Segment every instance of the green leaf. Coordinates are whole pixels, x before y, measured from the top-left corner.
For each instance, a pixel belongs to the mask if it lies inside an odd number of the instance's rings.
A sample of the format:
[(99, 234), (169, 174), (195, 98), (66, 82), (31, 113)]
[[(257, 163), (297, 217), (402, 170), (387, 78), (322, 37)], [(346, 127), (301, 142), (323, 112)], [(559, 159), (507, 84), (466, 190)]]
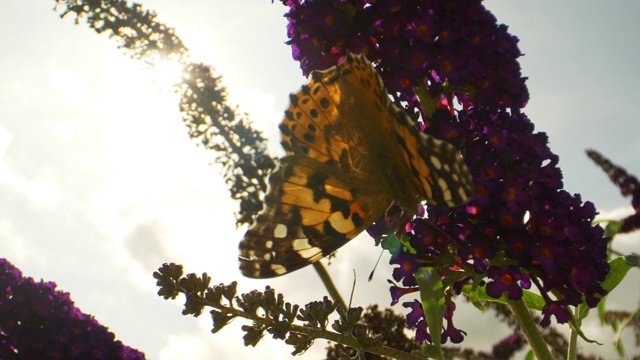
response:
[(406, 250), (405, 251), (410, 253), (412, 254), (416, 254), (417, 252), (410, 242), (407, 235), (406, 234), (402, 234), (399, 239), (399, 240)]
[(590, 310), (589, 306), (583, 301), (584, 302), (577, 306), (576, 311), (576, 315), (579, 320), (585, 319), (589, 314)]
[(529, 350), (525, 357), (525, 360), (536, 360), (535, 356), (532, 350)]
[(625, 256), (625, 261), (627, 265), (635, 267), (639, 265), (640, 265), (640, 257), (639, 257), (636, 255), (629, 255)]
[(416, 277), (420, 291), (420, 295), (428, 326), (429, 331), (434, 345), (438, 353), (441, 353), (441, 338), (445, 308), (445, 301), (443, 284), (437, 271), (432, 268), (424, 267), (417, 270)]
[(438, 357), (438, 349), (433, 345), (426, 342), (425, 342), (422, 347), (418, 350), (416, 350), (412, 351), (412, 354), (427, 359), (437, 359)]
[[(573, 332), (577, 333), (584, 341), (591, 343), (595, 343), (599, 345), (603, 345), (603, 344), (591, 339), (587, 338), (581, 328), (578, 320), (576, 316), (572, 313), (569, 322), (569, 324)], [(580, 308), (581, 304), (578, 308)]]
[(615, 329), (615, 335), (614, 340), (615, 338), (616, 349), (621, 358), (626, 358), (625, 354), (625, 350), (622, 341), (622, 333), (626, 327), (633, 323), (633, 322), (640, 314), (640, 309), (637, 309), (635, 313), (632, 314), (621, 322), (618, 326), (614, 327)]
[(622, 222), (617, 220), (610, 220), (605, 227), (605, 236), (609, 236), (613, 237), (614, 236), (620, 231), (622, 224)]
[(392, 254), (397, 254), (400, 249), (402, 245), (399, 238), (394, 234), (387, 234), (382, 237), (381, 243), (381, 247), (385, 250), (389, 251)]
[(627, 256), (625, 257), (619, 257), (609, 261), (610, 270), (602, 284), (603, 289), (610, 293), (623, 280), (629, 270), (635, 266), (634, 264), (638, 259), (634, 256)]
[[(486, 286), (479, 287), (475, 290), (473, 289), (473, 285), (464, 285), (461, 292), (470, 297), (477, 297), (478, 300), (495, 302), (502, 303), (508, 305), (508, 297), (504, 294), (498, 299), (494, 298), (490, 296), (486, 293)], [(523, 290), (523, 300), (529, 309), (541, 311), (546, 304), (544, 300), (541, 296), (530, 291)]]
[(475, 284), (471, 285), (465, 285), (469, 287), (467, 293), (463, 290), (469, 298), (472, 304), (479, 310), (484, 312), (486, 310), (486, 306), (482, 303), (480, 298), (479, 291), (480, 287)]
[(607, 297), (605, 297), (598, 303), (597, 307), (598, 315), (600, 321), (600, 325), (603, 326), (605, 325), (605, 321), (606, 305)]

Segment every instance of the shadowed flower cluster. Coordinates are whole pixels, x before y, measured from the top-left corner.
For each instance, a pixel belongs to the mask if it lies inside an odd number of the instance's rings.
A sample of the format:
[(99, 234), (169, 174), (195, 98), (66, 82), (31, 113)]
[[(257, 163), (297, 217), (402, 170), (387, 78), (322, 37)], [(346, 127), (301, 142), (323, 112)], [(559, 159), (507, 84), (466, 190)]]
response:
[(115, 336), (92, 317), (83, 313), (75, 307), (68, 293), (56, 290), (56, 284), (52, 282), (35, 282), (31, 277), (23, 277), (21, 271), (4, 259), (0, 260), (0, 358), (5, 359), (146, 359), (144, 354), (115, 340)]
[(467, 105), (504, 106), (514, 108), (523, 107), (530, 97), (520, 72), (520, 65), (516, 60), (521, 54), (517, 46), (518, 39), (508, 33), (505, 25), (496, 25), (496, 18), (476, 0), (384, 0), (380, 1), (364, 0), (281, 0), (291, 10), (285, 15), (289, 20), (288, 31), (294, 59), (299, 61), (305, 75), (316, 69), (324, 69), (334, 65), (344, 58), (348, 50), (354, 53), (364, 53), (376, 66), (392, 96), (407, 103), (409, 112), (415, 114), (415, 110), (422, 110), (431, 104), (420, 104), (415, 91), (428, 91), (432, 98), (449, 103), (454, 95)]
[[(364, 53), (374, 62), (392, 96), (406, 104), (406, 109), (415, 115), (417, 108), (428, 125), (425, 131), (458, 147), (474, 178), (475, 196), (469, 204), (454, 209), (429, 207), (425, 215), (407, 223), (403, 244), (392, 251), (393, 277), (397, 284), (390, 288), (394, 304), (404, 295), (419, 290), (415, 275), (422, 266), (436, 268), (450, 295), (460, 292), (465, 284), (478, 284), (477, 279), (485, 279), (487, 295), (496, 298), (504, 296), (517, 301), (533, 283), (546, 302), (541, 325), (548, 326), (553, 315), (559, 323), (566, 323), (571, 316), (566, 306), (580, 304), (584, 300), (592, 308), (605, 293), (601, 284), (609, 270), (606, 251), (608, 240), (601, 227), (592, 225), (596, 212), (594, 205), (564, 190), (557, 156), (549, 150), (547, 134), (534, 131), (534, 125), (520, 110), (528, 101), (528, 93), (517, 59), (521, 55), (516, 40), (478, 0), (375, 1), (353, 0), (316, 1), (282, 0), (290, 9), (288, 31), (295, 59), (299, 60), (304, 73), (334, 65), (349, 51)], [(410, 308), (408, 323), (417, 328), (416, 337), (419, 341), (430, 340), (422, 305), (418, 302), (404, 302), (404, 306)], [(456, 306), (449, 295), (444, 318), (448, 321), (441, 340), (462, 341), (465, 333), (453, 327), (452, 317)], [(384, 226), (378, 223), (373, 233), (382, 234)], [(389, 226), (389, 232), (397, 232), (397, 227)], [(461, 105), (454, 108), (454, 99)]]
[[(600, 226), (591, 226), (597, 211), (591, 202), (583, 203), (578, 195), (572, 195), (562, 189), (562, 176), (557, 164), (559, 158), (550, 151), (546, 134), (533, 132), (533, 125), (524, 114), (511, 114), (505, 111), (472, 108), (460, 111), (456, 117), (443, 109), (436, 112), (427, 131), (440, 138), (447, 139), (455, 144), (465, 144), (465, 159), (475, 181), (475, 197), (468, 205), (456, 208), (427, 207), (427, 217), (414, 219), (408, 227), (408, 242), (392, 258), (392, 263), (400, 266), (394, 269), (393, 278), (404, 287), (392, 290), (392, 295), (401, 294), (417, 286), (414, 274), (418, 268), (426, 266), (438, 268), (445, 284), (459, 291), (464, 284), (471, 283), (477, 275), (488, 278), (486, 289), (488, 295), (498, 299), (504, 292), (512, 300), (521, 299), (523, 290), (534, 284), (547, 302), (543, 312), (542, 326), (549, 326), (552, 314), (560, 324), (566, 322), (571, 318), (565, 305), (579, 305), (583, 299), (593, 308), (605, 293), (601, 284), (609, 270), (606, 251), (609, 240)], [(551, 291), (558, 297), (552, 298)]]
[(619, 233), (628, 233), (640, 229), (640, 183), (636, 176), (630, 174), (623, 168), (614, 164), (601, 154), (594, 150), (587, 150), (587, 154), (610, 178), (620, 189), (623, 196), (631, 196), (632, 198), (631, 204), (635, 213), (621, 220)]

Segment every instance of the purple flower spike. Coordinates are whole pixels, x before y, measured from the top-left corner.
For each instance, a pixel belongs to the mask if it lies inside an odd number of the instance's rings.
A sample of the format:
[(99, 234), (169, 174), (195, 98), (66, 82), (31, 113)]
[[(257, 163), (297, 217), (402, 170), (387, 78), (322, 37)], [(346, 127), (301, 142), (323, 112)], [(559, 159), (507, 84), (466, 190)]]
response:
[[(452, 289), (445, 296), (449, 319), (443, 340), (462, 341), (464, 333), (454, 327), (451, 317), (454, 309), (453, 297), (464, 285), (479, 279), (487, 281), (486, 292), (496, 298), (506, 293), (510, 299), (518, 300), (533, 283), (546, 301), (542, 325), (548, 326), (552, 315), (560, 322), (566, 322), (567, 306), (577, 306), (584, 299), (593, 308), (605, 293), (602, 283), (609, 270), (607, 259), (608, 238), (601, 227), (591, 225), (597, 213), (594, 205), (564, 190), (558, 157), (549, 148), (547, 134), (534, 131), (534, 125), (521, 110), (530, 98), (517, 59), (521, 56), (517, 39), (477, 0), (282, 0), (290, 9), (286, 16), (289, 20), (288, 34), (295, 60), (300, 61), (303, 73), (336, 65), (348, 51), (364, 53), (374, 64), (394, 100), (404, 106), (410, 116), (425, 121), (420, 129), (458, 147), (474, 179), (474, 198), (466, 205), (454, 208), (428, 206), (426, 214), (408, 222), (406, 226), (395, 226), (391, 232), (404, 228), (402, 246), (394, 250), (390, 262), (395, 267), (391, 276), (404, 288), (394, 286), (391, 291), (394, 303), (417, 286), (414, 274), (422, 267), (432, 267), (440, 277), (445, 289)], [(429, 339), (424, 318), (417, 315), (420, 302), (402, 304), (411, 308), (409, 323), (417, 328), (417, 336), (422, 340)], [(619, 184), (629, 193), (635, 194), (637, 179), (616, 175)], [(388, 230), (382, 221), (370, 233), (378, 237)], [(634, 208), (640, 213), (640, 195), (634, 196)], [(640, 214), (629, 220), (640, 225)]]
[(519, 40), (507, 32), (507, 26), (496, 24), (496, 19), (478, 0), (380, 1), (352, 0), (282, 0), (290, 9), (287, 14), (289, 43), (292, 47), (293, 57), (300, 62), (303, 73), (307, 76), (312, 70), (324, 69), (337, 64), (350, 51), (354, 53), (364, 53), (376, 66), (395, 99), (408, 102), (410, 114), (421, 109), (413, 88), (424, 85), (428, 88), (432, 97), (446, 100), (449, 95), (454, 95), (466, 105), (504, 106), (511, 108), (523, 108), (530, 97), (516, 59), (522, 55), (517, 46)]
[(431, 336), (427, 330), (427, 324), (424, 312), (422, 306), (420, 302), (416, 300), (412, 302), (406, 302), (401, 305), (406, 308), (410, 308), (411, 310), (407, 315), (407, 325), (410, 327), (416, 328), (416, 341), (421, 342), (427, 341), (432, 342)]
[(68, 293), (56, 290), (56, 284), (52, 282), (35, 282), (32, 278), (22, 277), (22, 273), (5, 259), (0, 259), (0, 331), (0, 358), (5, 359), (132, 359), (140, 360), (145, 358), (144, 354), (115, 340), (115, 336), (92, 317), (84, 314), (74, 306)]
[(636, 177), (630, 174), (623, 168), (614, 164), (601, 154), (594, 150), (587, 150), (587, 154), (595, 163), (601, 167), (610, 178), (620, 189), (623, 196), (631, 196), (632, 200), (631, 203), (635, 213), (622, 220), (622, 224), (619, 233), (628, 233), (640, 229), (640, 183)]
[(444, 317), (447, 321), (447, 328), (443, 331), (441, 340), (442, 344), (446, 343), (449, 338), (452, 343), (456, 344), (461, 343), (466, 335), (465, 331), (455, 328), (453, 321), (453, 313), (455, 310), (455, 303), (451, 303), (446, 306), (446, 308)]
[(557, 322), (561, 324), (566, 323), (570, 320), (571, 316), (570, 312), (559, 302), (553, 302), (546, 305), (543, 310), (543, 318), (541, 322), (541, 326), (546, 327), (550, 325), (551, 321), (551, 316), (555, 317)]

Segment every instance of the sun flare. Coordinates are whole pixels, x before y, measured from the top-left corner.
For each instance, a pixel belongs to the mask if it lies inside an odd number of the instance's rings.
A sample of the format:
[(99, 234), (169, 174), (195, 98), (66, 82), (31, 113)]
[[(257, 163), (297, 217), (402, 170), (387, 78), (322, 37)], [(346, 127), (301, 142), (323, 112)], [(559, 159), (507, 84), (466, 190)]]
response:
[(171, 88), (179, 83), (181, 79), (183, 72), (183, 66), (179, 63), (175, 61), (163, 60), (155, 63), (151, 70), (154, 83), (159, 89), (167, 89)]

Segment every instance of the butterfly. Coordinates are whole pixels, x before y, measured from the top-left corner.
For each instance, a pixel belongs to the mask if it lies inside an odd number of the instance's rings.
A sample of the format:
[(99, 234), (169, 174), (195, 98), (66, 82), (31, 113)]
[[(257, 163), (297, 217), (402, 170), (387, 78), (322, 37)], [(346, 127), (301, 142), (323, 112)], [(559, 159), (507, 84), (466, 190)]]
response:
[(452, 145), (419, 131), (414, 121), (399, 107), (392, 103), (379, 75), (365, 56), (348, 53), (344, 61), (326, 70), (311, 72), (309, 83), (290, 96), (290, 104), (280, 125), (281, 141), (286, 153), (269, 178), (269, 188), (264, 199), (265, 207), (240, 243), (240, 269), (245, 276), (253, 278), (269, 278), (279, 276), (304, 267), (332, 253), (364, 230), (384, 214), (387, 208), (395, 202), (406, 209), (416, 209), (422, 201), (438, 206), (456, 206), (466, 203), (472, 196), (472, 178), (457, 149)]

